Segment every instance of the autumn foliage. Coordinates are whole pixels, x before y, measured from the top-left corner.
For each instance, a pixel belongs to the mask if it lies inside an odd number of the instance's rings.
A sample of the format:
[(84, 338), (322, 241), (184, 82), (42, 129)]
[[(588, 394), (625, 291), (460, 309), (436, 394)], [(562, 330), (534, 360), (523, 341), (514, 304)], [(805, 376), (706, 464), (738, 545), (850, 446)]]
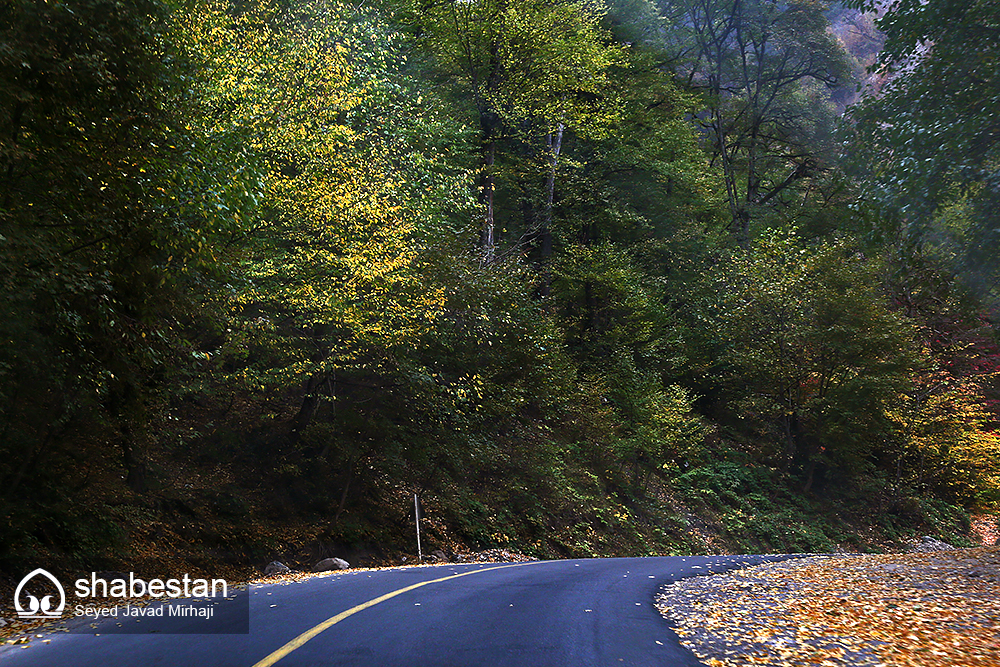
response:
[[(687, 552), (715, 548), (791, 549), (848, 544), (870, 549), (920, 528), (961, 535), (963, 509), (1000, 503), (995, 258), (982, 251), (996, 228), (996, 127), (974, 109), (996, 86), (992, 47), (958, 98), (970, 114), (955, 125), (927, 82), (955, 53), (953, 35), (934, 25), (935, 55), (841, 117), (866, 64), (879, 65), (877, 25), (886, 28), (893, 58), (915, 55), (892, 40), (912, 37), (921, 20), (908, 2), (881, 19), (840, 6), (826, 14), (816, 2), (446, 0), (432, 5), (404, 0), (353, 4), (323, 0), (147, 0), (136, 3), (13, 0), (0, 6), (0, 447), (0, 568), (13, 572), (26, 558), (61, 560), (65, 567), (106, 567), (144, 557), (157, 568), (168, 552), (241, 566), (338, 544), (383, 557), (408, 545), (406, 500), (419, 492), (435, 514), (437, 539), (522, 549), (542, 555)], [(978, 40), (996, 12), (980, 1), (955, 25)], [(944, 166), (924, 154), (935, 136), (956, 162)]]

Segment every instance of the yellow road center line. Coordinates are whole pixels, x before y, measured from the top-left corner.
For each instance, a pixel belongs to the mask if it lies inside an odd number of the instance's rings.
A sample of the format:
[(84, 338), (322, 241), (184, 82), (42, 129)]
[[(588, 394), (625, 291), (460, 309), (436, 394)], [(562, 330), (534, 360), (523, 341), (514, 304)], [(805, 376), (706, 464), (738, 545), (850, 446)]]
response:
[(402, 594), (424, 586), (487, 571), (528, 564), (530, 563), (517, 563), (473, 570), (432, 580), (420, 582), (401, 589), (396, 590), (368, 601), (340, 613), (322, 622), (293, 639), (252, 666), (253, 667), (270, 667), (289, 654), (310, 640), (334, 625), (359, 612)]

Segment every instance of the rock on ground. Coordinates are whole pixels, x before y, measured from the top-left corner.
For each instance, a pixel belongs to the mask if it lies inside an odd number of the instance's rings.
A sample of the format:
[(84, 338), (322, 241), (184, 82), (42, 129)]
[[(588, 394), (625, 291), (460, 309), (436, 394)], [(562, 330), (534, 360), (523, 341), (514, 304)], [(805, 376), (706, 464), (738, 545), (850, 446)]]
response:
[(929, 536), (922, 536), (919, 541), (915, 541), (907, 551), (912, 553), (925, 552), (937, 552), (955, 550), (954, 546)]
[(312, 569), (313, 572), (320, 572), (349, 569), (350, 567), (348, 562), (339, 558), (326, 558), (315, 564)]
[(279, 561), (273, 561), (264, 568), (264, 575), (267, 576), (281, 575), (290, 572), (290, 568)]

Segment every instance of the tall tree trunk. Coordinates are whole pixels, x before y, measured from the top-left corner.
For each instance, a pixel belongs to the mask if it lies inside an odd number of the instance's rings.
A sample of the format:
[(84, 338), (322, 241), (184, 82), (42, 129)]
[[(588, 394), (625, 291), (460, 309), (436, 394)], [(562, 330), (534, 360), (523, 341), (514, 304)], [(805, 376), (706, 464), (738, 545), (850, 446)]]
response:
[(495, 164), (497, 145), (497, 135), (500, 125), (500, 120), (498, 114), (488, 109), (480, 111), (480, 120), (483, 145), (481, 184), (480, 197), (484, 215), (481, 233), (481, 248), (484, 264), (490, 264), (494, 260), (496, 244), (494, 209), (495, 175)]
[(737, 175), (726, 142), (726, 134), (720, 109), (716, 108), (713, 112), (713, 120), (712, 125), (716, 136), (717, 148), (723, 170), (723, 176), (727, 192), (727, 199), (731, 216), (731, 230), (738, 244), (742, 247), (747, 247), (749, 242), (749, 218), (748, 211), (741, 205), (737, 181)]
[[(22, 117), (27, 107), (26, 103), (19, 101), (14, 106), (11, 122), (11, 140), (10, 144), (11, 148), (10, 155), (16, 155), (18, 146)], [(7, 165), (4, 181), (3, 196), (3, 209), (9, 210), (11, 205), (11, 198), (15, 188), (14, 177), (15, 166), (17, 161), (15, 157), (11, 157)]]
[(291, 433), (291, 437), (293, 441), (297, 441), (301, 434), (309, 425), (314, 415), (319, 404), (319, 390), (326, 381), (327, 377), (325, 373), (316, 373), (308, 377), (305, 383), (305, 393), (299, 410), (293, 419)]
[(541, 290), (541, 296), (548, 296), (551, 289), (551, 269), (549, 261), (553, 252), (552, 226), (555, 184), (565, 125), (559, 122), (555, 136), (551, 131), (547, 136), (547, 145), (549, 152), (550, 167), (546, 184), (546, 198), (544, 212), (541, 227), (541, 255), (543, 266), (543, 274)]
[(803, 487), (802, 492), (805, 495), (810, 493), (813, 484), (818, 461), (814, 458), (809, 461), (807, 471), (806, 480)]
[(134, 493), (143, 493), (147, 492), (146, 469), (146, 462), (136, 451), (133, 441), (131, 428), (123, 425), (122, 432), (122, 440), (123, 462), (126, 472), (126, 484)]
[[(299, 411), (293, 419), (290, 436), (294, 442), (299, 438), (301, 433), (310, 423), (319, 404), (319, 392), (324, 383), (328, 383), (329, 375), (326, 371), (319, 371), (310, 375), (305, 382), (305, 393)], [(315, 364), (320, 364), (330, 355), (330, 349), (324, 340), (329, 330), (329, 325), (323, 324), (318, 324), (313, 327), (311, 335), (315, 350), (309, 359)]]
[(345, 480), (335, 514), (333, 520), (333, 524), (337, 523), (345, 507), (349, 491), (354, 475), (355, 457), (352, 456), (348, 463), (345, 473)]
[(587, 308), (587, 329), (591, 331), (596, 331), (598, 326), (598, 301), (594, 291), (594, 287), (592, 282), (588, 280), (584, 284), (585, 299)]
[(120, 379), (109, 393), (105, 404), (109, 413), (117, 423), (122, 453), (122, 463), (126, 473), (126, 483), (131, 490), (137, 493), (144, 493), (147, 489), (145, 460), (140, 451), (134, 435), (133, 424), (138, 423), (141, 427), (146, 423), (144, 405), (139, 398), (140, 392), (137, 382), (131, 379)]
[(34, 446), (24, 457), (13, 478), (13, 480), (6, 484), (3, 493), (3, 497), (8, 498), (14, 498), (16, 492), (20, 486), (26, 474), (35, 464), (47, 447), (52, 437), (52, 430), (50, 426), (47, 432), (45, 438)]
[(482, 179), (482, 192), (481, 196), (484, 207), (484, 217), (481, 235), (481, 246), (483, 254), (483, 260), (485, 264), (491, 263), (495, 257), (495, 236), (494, 197), (495, 183), (494, 170), (496, 142), (490, 141), (485, 151)]
[(785, 438), (784, 459), (781, 468), (782, 472), (787, 472), (798, 451), (797, 443), (798, 437), (798, 422), (797, 415), (794, 411), (789, 414), (784, 415), (782, 418)]

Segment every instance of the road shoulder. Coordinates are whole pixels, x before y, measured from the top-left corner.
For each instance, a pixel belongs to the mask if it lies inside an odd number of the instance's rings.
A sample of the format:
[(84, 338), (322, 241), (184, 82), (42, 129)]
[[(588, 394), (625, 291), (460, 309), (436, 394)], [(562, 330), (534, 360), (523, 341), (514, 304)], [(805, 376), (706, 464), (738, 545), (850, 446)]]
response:
[(924, 667), (940, 665), (993, 666), (1000, 664), (1000, 638), (995, 628), (1000, 627), (1000, 549), (996, 547), (910, 554), (814, 556), (766, 564), (720, 575), (690, 578), (663, 587), (657, 597), (657, 608), (674, 626), (683, 643), (708, 665), (719, 667), (758, 665), (821, 664), (830, 666), (907, 665)]

